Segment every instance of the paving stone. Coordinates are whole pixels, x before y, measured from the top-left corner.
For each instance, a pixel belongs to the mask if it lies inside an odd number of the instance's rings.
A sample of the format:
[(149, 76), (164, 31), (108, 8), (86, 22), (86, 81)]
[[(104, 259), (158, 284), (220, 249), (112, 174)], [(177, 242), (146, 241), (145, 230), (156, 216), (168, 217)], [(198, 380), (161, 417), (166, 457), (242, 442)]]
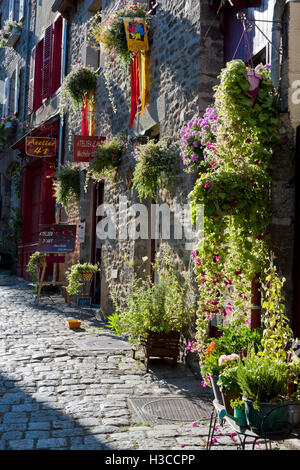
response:
[(32, 450), (34, 447), (34, 440), (32, 439), (20, 439), (18, 440), (9, 440), (8, 443), (8, 449), (15, 450)]
[(39, 449), (47, 449), (52, 448), (50, 449), (57, 448), (66, 448), (67, 446), (67, 440), (64, 438), (50, 438), (46, 439), (38, 439), (36, 448)]

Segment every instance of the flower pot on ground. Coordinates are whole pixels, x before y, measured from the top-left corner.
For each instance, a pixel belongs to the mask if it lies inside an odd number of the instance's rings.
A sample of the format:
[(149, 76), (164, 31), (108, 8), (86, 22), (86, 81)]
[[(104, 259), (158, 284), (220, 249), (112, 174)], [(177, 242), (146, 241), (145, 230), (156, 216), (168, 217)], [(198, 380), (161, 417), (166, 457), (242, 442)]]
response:
[[(189, 287), (189, 278), (175, 269), (169, 254), (167, 252), (157, 254), (156, 266), (157, 279), (155, 283), (141, 266), (140, 271), (144, 276), (136, 275), (133, 282), (129, 286), (117, 285), (111, 291), (111, 296), (115, 310), (108, 320), (109, 327), (118, 335), (126, 335), (130, 344), (135, 348), (143, 346), (145, 353), (145, 362), (148, 367), (149, 357), (154, 354), (160, 357), (164, 355), (168, 356), (172, 350), (173, 359), (178, 356), (178, 341), (180, 334), (185, 332), (189, 325), (193, 313), (196, 307), (196, 302), (190, 300), (187, 294)], [(170, 349), (164, 348), (162, 338), (170, 340)], [(159, 340), (159, 345), (154, 341)], [(147, 262), (146, 256), (143, 262)]]
[[(279, 431), (281, 424), (284, 425), (286, 421), (287, 407), (279, 407), (286, 400), (288, 379), (288, 365), (285, 361), (266, 356), (260, 356), (251, 354), (239, 362), (237, 368), (237, 380), (246, 404), (246, 414), (248, 425), (254, 432), (259, 433), (269, 431)], [(271, 414), (264, 424), (264, 430), (262, 427), (264, 418), (273, 407), (279, 408)]]
[(88, 262), (80, 264), (80, 263), (75, 264), (67, 271), (66, 276), (68, 281), (68, 285), (66, 289), (70, 295), (75, 295), (78, 291), (81, 286), (83, 281), (91, 280), (93, 276), (99, 269), (98, 265), (94, 265)]
[(229, 355), (222, 355), (219, 359), (220, 373), (218, 381), (218, 385), (220, 388), (225, 409), (228, 415), (233, 416), (234, 412), (232, 407), (231, 402), (241, 397), (241, 391), (239, 386), (237, 382), (237, 363), (240, 359), (239, 355), (235, 354)]
[[(210, 386), (213, 390), (215, 398), (219, 403), (223, 404), (222, 394), (219, 386), (217, 383), (221, 374), (224, 369), (224, 365), (228, 364), (235, 363), (237, 358), (253, 348), (256, 352), (262, 349), (261, 343), (262, 333), (261, 329), (251, 331), (247, 326), (232, 322), (232, 324), (226, 327), (219, 326), (218, 328), (221, 334), (218, 338), (210, 338), (210, 342), (206, 345), (204, 349), (198, 352), (200, 355), (200, 363), (201, 375), (203, 379), (202, 386)], [(192, 342), (189, 350), (195, 348), (197, 342)]]
[(149, 361), (150, 357), (165, 357), (173, 359), (173, 366), (176, 366), (178, 357), (180, 353), (180, 340), (181, 334), (177, 331), (172, 331), (168, 333), (164, 332), (154, 332), (150, 331), (146, 337), (140, 337), (140, 343), (144, 351), (145, 357), (145, 365), (147, 372), (149, 367)]
[(70, 319), (69, 321), (68, 319), (68, 325), (70, 329), (75, 329), (80, 328), (81, 324), (81, 321), (79, 320), (74, 319)]

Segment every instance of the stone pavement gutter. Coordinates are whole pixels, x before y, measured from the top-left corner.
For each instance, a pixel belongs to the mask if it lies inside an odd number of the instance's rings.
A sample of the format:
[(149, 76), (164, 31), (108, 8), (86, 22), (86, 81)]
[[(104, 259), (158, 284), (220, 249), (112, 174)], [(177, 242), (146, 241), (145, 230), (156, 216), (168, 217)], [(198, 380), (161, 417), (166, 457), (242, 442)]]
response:
[[(65, 304), (61, 296), (44, 294), (39, 305), (34, 306), (34, 294), (28, 283), (5, 272), (0, 273), (0, 450), (39, 450), (44, 449), (59, 450), (187, 450), (200, 451), (205, 449), (209, 423), (208, 417), (211, 405), (208, 391), (204, 395), (208, 408), (202, 416), (206, 419), (183, 422), (146, 422), (145, 417), (132, 405), (139, 397), (150, 403), (153, 398), (188, 398), (203, 393), (199, 378), (181, 362), (175, 369), (166, 361), (152, 360), (147, 374), (141, 359), (133, 359), (129, 345), (111, 335), (104, 322), (99, 321), (91, 309), (84, 313), (80, 330), (69, 330), (66, 318), (78, 316), (78, 309)], [(237, 437), (225, 426), (218, 430), (211, 450), (236, 450)], [(274, 444), (275, 450), (300, 449), (298, 440)], [(263, 444), (259, 444), (256, 449), (264, 449)]]

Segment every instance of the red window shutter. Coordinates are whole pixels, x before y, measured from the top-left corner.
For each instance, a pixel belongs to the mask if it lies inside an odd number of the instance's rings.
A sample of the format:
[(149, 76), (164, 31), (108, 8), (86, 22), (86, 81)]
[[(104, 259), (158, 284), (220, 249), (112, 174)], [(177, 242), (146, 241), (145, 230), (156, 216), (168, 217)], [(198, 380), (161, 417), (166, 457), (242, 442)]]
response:
[(50, 95), (51, 90), (50, 86), (51, 74), (51, 60), (52, 38), (52, 24), (45, 30), (44, 45), (43, 57), (42, 72), (42, 99), (47, 99)]
[(35, 61), (35, 67), (34, 90), (33, 111), (36, 111), (42, 104), (42, 76), (41, 72), (43, 64), (43, 48), (44, 40), (42, 40), (37, 44), (36, 48)]
[(54, 31), (53, 38), (52, 58), (51, 77), (51, 96), (57, 91), (61, 84), (62, 59), (62, 49), (63, 27), (63, 18), (60, 16), (54, 24), (53, 31)]
[(28, 92), (28, 114), (31, 114), (33, 111), (34, 105), (33, 107), (34, 97), (34, 86), (35, 66), (35, 60), (36, 48), (35, 46), (32, 50), (31, 54), (30, 67), (29, 83)]

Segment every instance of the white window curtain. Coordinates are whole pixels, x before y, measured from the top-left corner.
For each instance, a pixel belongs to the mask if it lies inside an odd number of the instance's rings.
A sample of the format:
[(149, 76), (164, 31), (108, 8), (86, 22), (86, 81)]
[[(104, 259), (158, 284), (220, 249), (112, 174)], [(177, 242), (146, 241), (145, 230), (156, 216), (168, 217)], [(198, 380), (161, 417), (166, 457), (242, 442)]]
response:
[(19, 9), (19, 16), (18, 21), (22, 21), (24, 19), (25, 11), (25, 0), (20, 0)]
[(20, 84), (20, 61), (18, 61), (16, 66), (15, 75), (15, 85), (14, 108), (14, 113), (17, 114), (18, 114), (19, 110), (19, 102)]
[(4, 110), (4, 115), (7, 115), (9, 112), (10, 91), (10, 81), (11, 81), (10, 77), (6, 77), (5, 80), (5, 94), (3, 110)]

